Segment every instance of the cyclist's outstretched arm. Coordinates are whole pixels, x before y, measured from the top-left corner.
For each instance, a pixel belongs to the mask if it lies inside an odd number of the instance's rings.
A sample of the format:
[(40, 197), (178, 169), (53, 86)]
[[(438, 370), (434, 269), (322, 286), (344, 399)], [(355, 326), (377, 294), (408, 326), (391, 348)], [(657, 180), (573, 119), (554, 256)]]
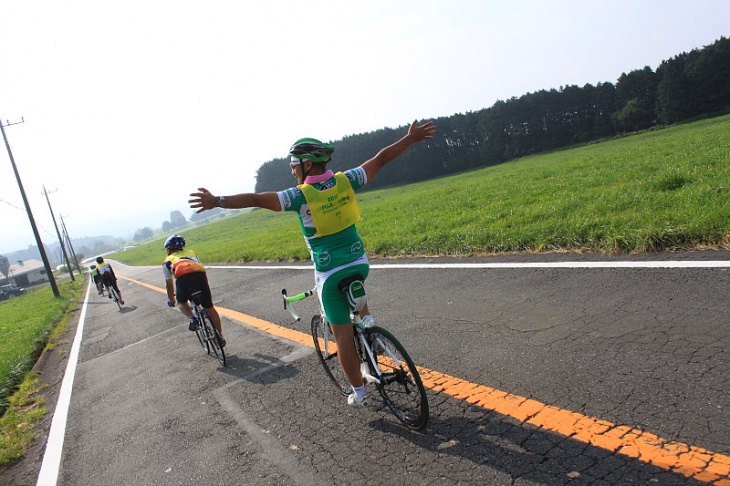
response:
[[(245, 193), (229, 196), (225, 196), (225, 203), (224, 207), (227, 209), (239, 209), (253, 207), (258, 207), (275, 211), (281, 211), (282, 207), (276, 192), (266, 192), (262, 193)], [(220, 197), (214, 196), (211, 192), (204, 188), (198, 188), (198, 192), (191, 193), (189, 201), (190, 207), (194, 209), (198, 213), (215, 208), (221, 207), (220, 202)]]
[(372, 158), (360, 165), (365, 169), (368, 181), (372, 180), (380, 169), (406, 151), (412, 144), (433, 138), (436, 128), (431, 121), (419, 126), (417, 124), (417, 120), (414, 120), (410, 126), (407, 134), (402, 138), (396, 142), (382, 149)]

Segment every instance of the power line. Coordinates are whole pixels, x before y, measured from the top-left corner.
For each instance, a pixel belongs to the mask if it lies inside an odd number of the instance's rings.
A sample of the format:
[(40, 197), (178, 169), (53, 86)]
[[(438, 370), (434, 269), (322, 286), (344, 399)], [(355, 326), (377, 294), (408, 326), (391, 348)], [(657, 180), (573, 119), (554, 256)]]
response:
[(23, 208), (21, 208), (9, 202), (2, 199), (0, 199), (0, 202), (2, 202), (14, 208), (15, 209), (25, 212), (28, 212)]

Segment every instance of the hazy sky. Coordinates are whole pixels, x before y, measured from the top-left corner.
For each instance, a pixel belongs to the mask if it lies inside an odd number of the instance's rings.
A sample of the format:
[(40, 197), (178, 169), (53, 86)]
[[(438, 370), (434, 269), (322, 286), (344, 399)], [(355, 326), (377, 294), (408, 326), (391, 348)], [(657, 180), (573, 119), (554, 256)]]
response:
[[(622, 73), (648, 66), (655, 70), (661, 61), (730, 36), (730, 0), (490, 1), (397, 0), (349, 1), (137, 1), (0, 1), (0, 117), (4, 125), (25, 119), (25, 123), (4, 128), (44, 244), (57, 241), (42, 186), (47, 187), (57, 220), (62, 214), (72, 238), (107, 234), (130, 238), (136, 229), (148, 226), (158, 228), (176, 208), (189, 218), (188, 194), (201, 185), (220, 195), (254, 190), (256, 171), (265, 161), (284, 156), (294, 139), (307, 136), (333, 141), (349, 135), (405, 125), (414, 119), (443, 117), (489, 107), (496, 101), (569, 84), (615, 82)], [(35, 242), (7, 152), (0, 149), (0, 253), (23, 249)]]

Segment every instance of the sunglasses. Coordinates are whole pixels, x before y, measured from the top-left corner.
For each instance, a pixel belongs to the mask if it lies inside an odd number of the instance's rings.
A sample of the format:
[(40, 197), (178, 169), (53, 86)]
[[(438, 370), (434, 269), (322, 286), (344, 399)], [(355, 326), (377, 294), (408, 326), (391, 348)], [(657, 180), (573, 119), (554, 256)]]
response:
[(292, 156), (290, 160), (290, 164), (289, 164), (292, 170), (297, 166), (301, 164), (302, 160), (296, 157)]

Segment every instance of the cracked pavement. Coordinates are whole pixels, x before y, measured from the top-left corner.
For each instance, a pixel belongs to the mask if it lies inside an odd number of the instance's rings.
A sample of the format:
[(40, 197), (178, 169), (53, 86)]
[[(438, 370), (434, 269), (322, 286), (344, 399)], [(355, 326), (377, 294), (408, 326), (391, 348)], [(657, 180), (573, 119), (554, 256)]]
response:
[[(165, 309), (163, 296), (133, 283), (123, 282), (127, 311), (118, 313), (106, 302), (91, 296), (72, 402), (59, 484), (185, 484), (203, 479), (211, 484), (512, 484), (516, 485), (609, 484), (723, 484), (720, 474), (730, 453), (730, 375), (729, 270), (724, 268), (680, 269), (612, 268), (588, 269), (372, 269), (366, 287), (377, 319), (403, 342), (428, 383), (431, 421), (423, 433), (413, 433), (400, 426), (379, 400), (371, 410), (351, 410), (328, 382), (310, 348), (224, 318), (229, 367), (221, 368), (200, 350), (177, 311)], [(297, 324), (281, 306), (280, 289), (306, 290), (312, 287), (311, 270), (210, 269), (215, 304), (308, 334), (308, 317), (318, 309), (313, 298), (297, 308), (304, 318)], [(730, 260), (730, 251), (614, 257), (567, 254), (408, 260), (403, 263), (494, 262), (671, 259)], [(43, 446), (43, 436), (24, 463), (0, 473), (1, 484), (34, 484)], [(159, 268), (119, 266), (118, 273), (162, 287)], [(647, 456), (658, 440), (676, 454), (660, 458)], [(660, 465), (677, 458), (699, 466), (689, 473), (680, 462), (670, 466)]]

